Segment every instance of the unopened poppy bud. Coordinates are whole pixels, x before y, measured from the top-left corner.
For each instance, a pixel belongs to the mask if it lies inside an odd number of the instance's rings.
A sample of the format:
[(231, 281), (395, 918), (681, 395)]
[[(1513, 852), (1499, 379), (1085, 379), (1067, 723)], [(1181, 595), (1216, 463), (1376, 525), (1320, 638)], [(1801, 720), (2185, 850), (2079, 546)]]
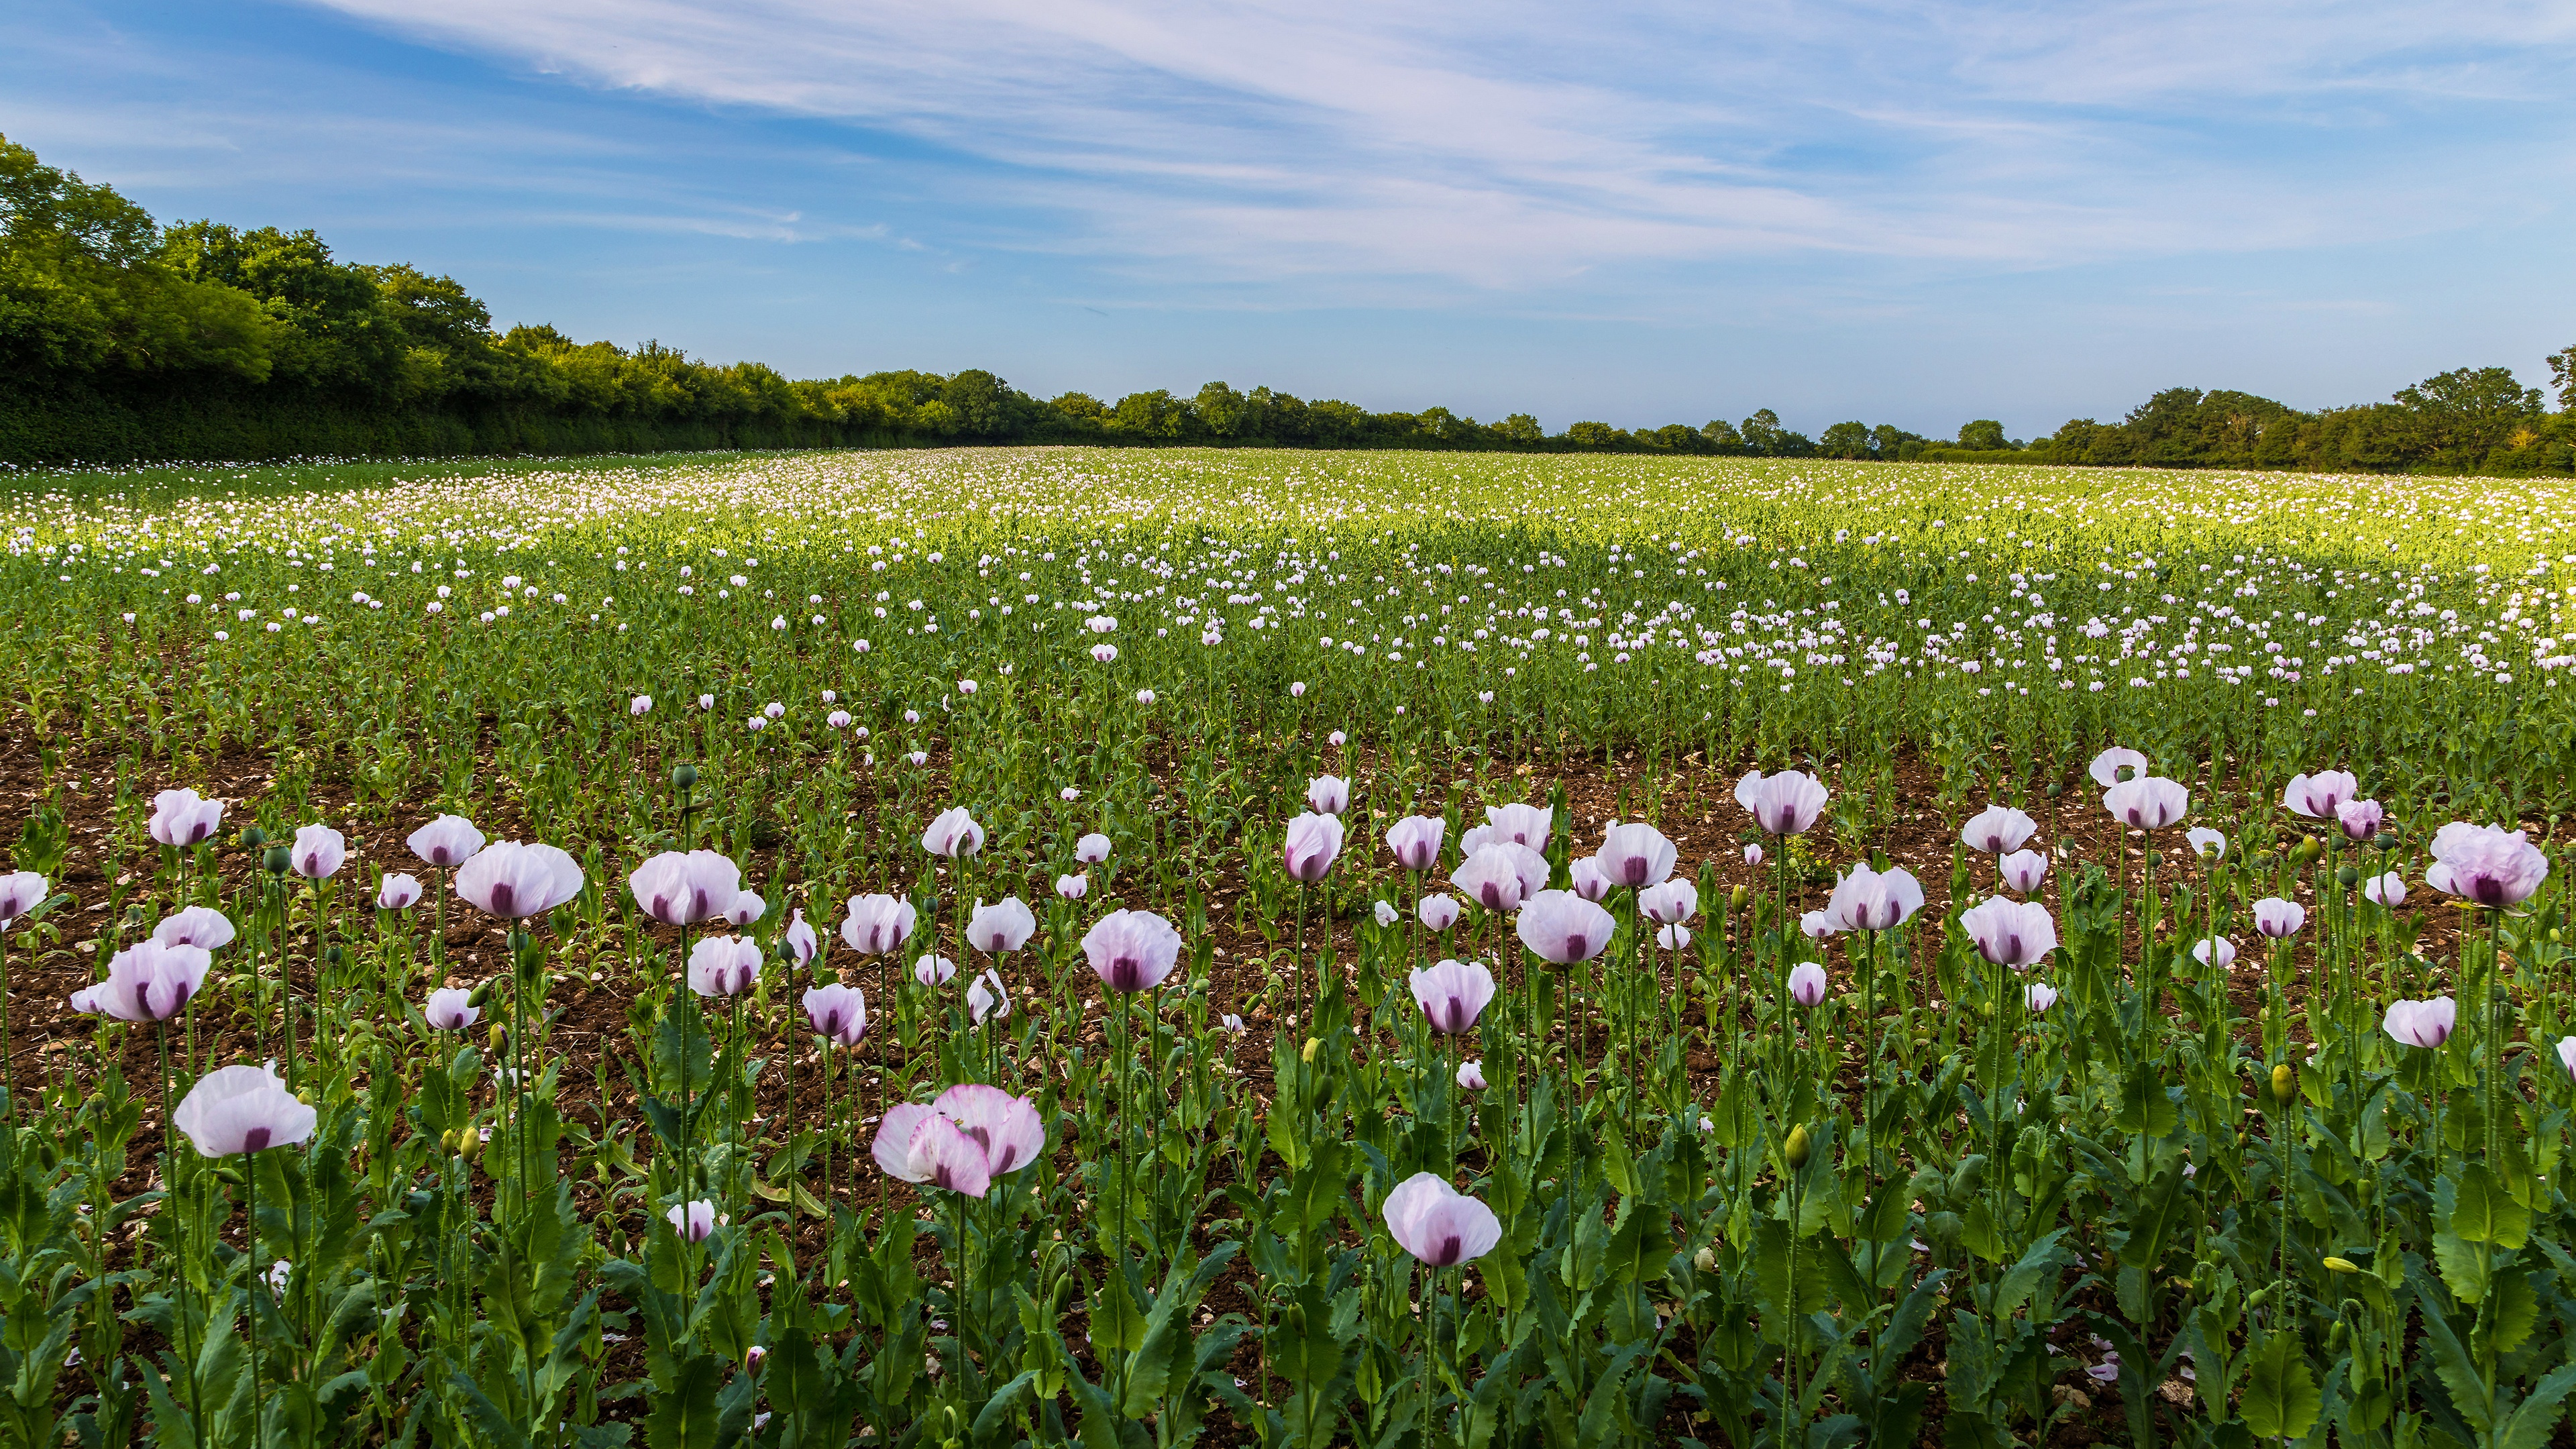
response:
[(1792, 1128), (1784, 1143), (1784, 1155), (1792, 1170), (1803, 1169), (1811, 1154), (1811, 1140), (1807, 1128), (1802, 1124)]
[(460, 1138), (458, 1154), (470, 1162), (478, 1155), (483, 1142), (480, 1131), (471, 1127), (458, 1130)]
[(2355, 1274), (2361, 1271), (2358, 1266), (2349, 1260), (2338, 1256), (2330, 1256), (2322, 1260), (2325, 1267), (2334, 1272), (2345, 1274)]
[(1745, 885), (1739, 884), (1732, 888), (1730, 895), (1731, 908), (1739, 911), (1744, 909), (1749, 899), (1749, 891)]
[(693, 788), (698, 779), (698, 771), (693, 764), (684, 763), (674, 767), (671, 772), (672, 783), (675, 788), (684, 791)]
[[(467, 1004), (478, 1008), (483, 1006), (492, 994), (500, 978), (495, 977), (475, 986), (468, 995)], [(499, 1028), (496, 1022), (494, 1029), (497, 1034)]]
[(2285, 1062), (2275, 1065), (2271, 1072), (2270, 1087), (2276, 1102), (2287, 1106), (2297, 1093), (2297, 1077), (2295, 1069), (2291, 1064)]
[(1304, 1042), (1301, 1053), (1301, 1058), (1303, 1062), (1310, 1064), (1314, 1062), (1320, 1045), (1319, 1039), (1309, 1037)]
[(1701, 1272), (1712, 1272), (1716, 1270), (1716, 1259), (1711, 1247), (1703, 1246), (1695, 1253), (1693, 1263)]
[(2299, 857), (2302, 864), (2311, 864), (2322, 857), (2324, 850), (2322, 843), (2313, 835), (2303, 839), (2298, 849)]

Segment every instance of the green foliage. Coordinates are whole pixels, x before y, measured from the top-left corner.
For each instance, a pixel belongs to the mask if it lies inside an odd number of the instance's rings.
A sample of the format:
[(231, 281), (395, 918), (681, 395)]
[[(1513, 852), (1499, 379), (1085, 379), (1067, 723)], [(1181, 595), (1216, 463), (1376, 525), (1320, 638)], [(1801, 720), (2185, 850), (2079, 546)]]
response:
[(2576, 468), (2576, 381), (2564, 352), (2550, 358), (2562, 412), (2550, 416), (2506, 368), (2458, 369), (2403, 390), (2392, 403), (2309, 415), (2245, 393), (2168, 389), (2111, 427), (2080, 418), (2025, 450), (1990, 419), (1965, 424), (1952, 448), (1888, 424), (1837, 423), (1812, 440), (1764, 409), (1741, 421), (1628, 429), (1587, 419), (1552, 437), (1526, 412), (1487, 425), (1443, 407), (1387, 413), (1212, 380), (1190, 396), (1158, 388), (1106, 402), (1077, 391), (1044, 403), (977, 368), (947, 376), (908, 370), (793, 381), (758, 363), (709, 364), (650, 341), (634, 348), (578, 342), (543, 324), (493, 333), (488, 310), (453, 279), (408, 266), (343, 263), (316, 233), (195, 221), (165, 228), (112, 189), (41, 164), (32, 151), (0, 137), (0, 377), (0, 464), (313, 455), (406, 455), (1014, 442), (1609, 452), (1683, 455), (2536, 474)]

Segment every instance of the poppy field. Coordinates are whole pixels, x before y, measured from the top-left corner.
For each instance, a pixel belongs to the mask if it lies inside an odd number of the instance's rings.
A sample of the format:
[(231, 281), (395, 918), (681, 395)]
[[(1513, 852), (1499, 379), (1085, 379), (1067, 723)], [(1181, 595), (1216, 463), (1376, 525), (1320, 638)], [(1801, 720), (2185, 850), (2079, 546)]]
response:
[(0, 474), (0, 1088), (0, 1444), (608, 1446), (2154, 1446), (2576, 1445), (2576, 1214), (2561, 1179), (2576, 1085), (2566, 830), (2576, 802), (2576, 499), (2562, 482), (1548, 455), (962, 450)]

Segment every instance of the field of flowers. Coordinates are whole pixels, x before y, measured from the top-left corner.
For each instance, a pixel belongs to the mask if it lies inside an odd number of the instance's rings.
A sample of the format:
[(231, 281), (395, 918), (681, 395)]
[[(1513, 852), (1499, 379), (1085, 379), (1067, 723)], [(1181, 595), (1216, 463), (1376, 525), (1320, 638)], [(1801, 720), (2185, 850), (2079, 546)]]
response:
[(2576, 1370), (2576, 1215), (2558, 1174), (2576, 1101), (2576, 990), (2563, 829), (2576, 774), (2576, 494), (2559, 482), (1584, 457), (1034, 449), (27, 474), (1, 476), (0, 871), (0, 1445), (1728, 1445), (2567, 1445)]

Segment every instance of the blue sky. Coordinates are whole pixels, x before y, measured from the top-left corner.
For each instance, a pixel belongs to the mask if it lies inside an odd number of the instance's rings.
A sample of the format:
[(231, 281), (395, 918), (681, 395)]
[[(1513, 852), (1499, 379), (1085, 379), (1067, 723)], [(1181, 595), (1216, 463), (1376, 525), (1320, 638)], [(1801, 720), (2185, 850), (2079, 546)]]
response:
[(2237, 387), (2308, 407), (2372, 400), (2439, 369), (2502, 363), (2541, 383), (2544, 354), (2576, 342), (2576, 0), (2458, 7), (2360, 0), (2019, 3), (1225, 4), (1199, 0), (351, 0), (223, 5), (22, 1), (0, 16), (0, 132), (173, 218), (317, 228), (348, 259), (409, 262), (456, 276), (510, 321), (772, 363), (796, 375), (984, 366), (1041, 395), (1256, 382), (1371, 406), (1650, 425), (1773, 410), (1809, 433), (1851, 416), (1942, 436), (1980, 415), (2029, 437), (2075, 415), (2111, 419), (2161, 386)]

